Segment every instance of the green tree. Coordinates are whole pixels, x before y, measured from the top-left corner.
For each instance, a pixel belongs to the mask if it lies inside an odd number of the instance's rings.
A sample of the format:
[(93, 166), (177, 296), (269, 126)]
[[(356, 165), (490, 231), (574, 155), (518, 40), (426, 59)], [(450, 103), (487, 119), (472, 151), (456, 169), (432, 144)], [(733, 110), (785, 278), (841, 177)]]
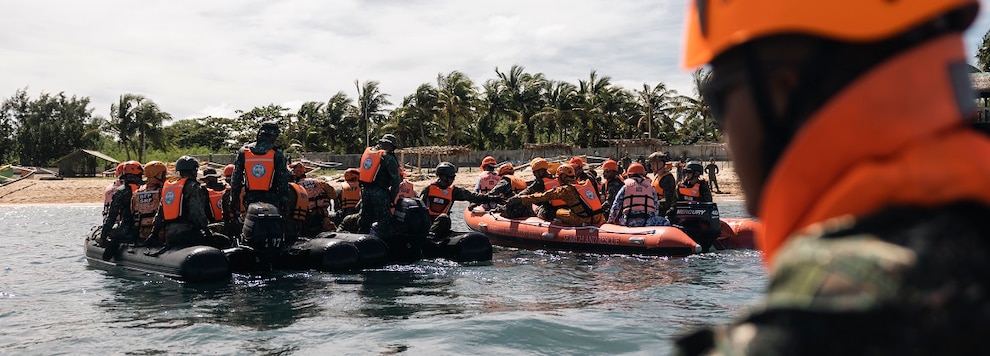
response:
[(446, 140), (446, 145), (457, 145), (461, 143), (461, 137), (468, 135), (464, 128), (475, 121), (475, 105), (478, 95), (473, 83), (467, 76), (460, 72), (454, 71), (446, 75), (438, 75), (437, 81), (438, 95), (438, 110), (444, 131), (447, 135)]
[(143, 96), (132, 94), (122, 94), (116, 103), (111, 104), (110, 113), (110, 119), (105, 123), (107, 124), (106, 131), (110, 132), (124, 149), (127, 161), (131, 159), (132, 138), (137, 130), (136, 119), (138, 108), (145, 99)]
[(382, 127), (383, 129), (404, 138), (405, 145), (410, 147), (431, 145), (439, 142), (437, 135), (441, 133), (439, 115), (440, 107), (438, 90), (431, 84), (425, 83), (420, 85), (414, 94), (404, 97), (401, 105), (395, 109), (389, 119), (389, 123)]
[(388, 99), (388, 94), (381, 93), (379, 81), (368, 81), (362, 85), (355, 79), (355, 86), (358, 92), (358, 112), (359, 116), (362, 120), (365, 137), (365, 145), (370, 146), (370, 139), (372, 128), (376, 125), (383, 124), (388, 117), (384, 107), (392, 104)]
[(38, 99), (32, 101), (24, 89), (17, 91), (14, 96), (4, 101), (2, 106), (3, 116), (16, 128), (13, 143), (21, 164), (36, 166), (50, 165), (58, 158), (94, 143), (94, 139), (86, 137), (85, 133), (93, 128), (91, 111), (88, 107), (91, 100), (87, 97), (78, 98), (74, 96), (68, 97), (63, 91), (56, 95), (42, 93)]
[(703, 87), (710, 78), (710, 72), (703, 68), (700, 68), (692, 73), (692, 77), (694, 85), (694, 96), (679, 96), (678, 99), (680, 106), (679, 110), (681, 114), (681, 127), (678, 132), (681, 139), (680, 144), (693, 144), (699, 142), (717, 142), (721, 140), (721, 133), (715, 121), (711, 116), (710, 108), (704, 101), (700, 94)]
[(526, 143), (536, 143), (536, 124), (532, 118), (544, 107), (543, 92), (546, 80), (542, 73), (533, 74), (525, 73), (525, 68), (518, 65), (513, 65), (508, 72), (502, 72), (496, 67), (498, 97), (499, 103), (495, 104), (498, 109), (506, 111), (523, 125)]
[(157, 104), (150, 100), (144, 98), (136, 108), (134, 115), (134, 128), (138, 136), (138, 140), (136, 150), (139, 162), (145, 162), (145, 153), (148, 141), (152, 142), (154, 147), (160, 148), (164, 148), (164, 136), (162, 132), (162, 126), (165, 121), (172, 119), (171, 115), (162, 111)]
[(640, 108), (641, 114), (637, 122), (637, 127), (641, 132), (645, 131), (650, 138), (658, 138), (674, 142), (677, 128), (677, 119), (680, 111), (680, 104), (676, 90), (670, 89), (662, 82), (652, 87), (644, 83), (642, 90), (635, 91)]
[(230, 134), (228, 128), (232, 126), (232, 119), (224, 118), (205, 117), (205, 118), (184, 119), (175, 121), (170, 125), (162, 128), (162, 135), (166, 141), (170, 143), (172, 147), (182, 150), (198, 147), (208, 148), (211, 152), (220, 152), (226, 150), (230, 150), (232, 143), (225, 141)]
[[(290, 128), (290, 124), (294, 115), (290, 112), (291, 109), (278, 105), (270, 104), (268, 106), (262, 107), (256, 107), (248, 111), (234, 110), (239, 115), (236, 121), (232, 132), (236, 142), (243, 143), (241, 144), (255, 141), (258, 130), (264, 122), (276, 122), (282, 132), (287, 132)], [(279, 136), (277, 143), (284, 147), (288, 141), (285, 134)]]
[(980, 46), (978, 49), (975, 57), (976, 57), (979, 69), (986, 72), (990, 72), (990, 29), (984, 35)]
[(570, 83), (559, 81), (546, 81), (545, 98), (546, 105), (534, 116), (534, 120), (539, 123), (538, 128), (545, 132), (547, 142), (554, 142), (553, 133), (557, 134), (556, 141), (560, 142), (573, 141), (575, 135), (571, 130), (577, 127), (580, 100), (576, 86)]

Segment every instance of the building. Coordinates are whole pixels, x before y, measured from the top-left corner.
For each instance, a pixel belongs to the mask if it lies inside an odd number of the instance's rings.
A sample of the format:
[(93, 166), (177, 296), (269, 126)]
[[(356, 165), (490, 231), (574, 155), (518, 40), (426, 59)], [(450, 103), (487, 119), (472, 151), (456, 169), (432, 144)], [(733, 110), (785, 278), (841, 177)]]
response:
[(57, 162), (59, 176), (66, 177), (94, 177), (103, 175), (105, 171), (114, 170), (119, 161), (111, 157), (97, 151), (85, 150), (81, 149), (60, 158)]

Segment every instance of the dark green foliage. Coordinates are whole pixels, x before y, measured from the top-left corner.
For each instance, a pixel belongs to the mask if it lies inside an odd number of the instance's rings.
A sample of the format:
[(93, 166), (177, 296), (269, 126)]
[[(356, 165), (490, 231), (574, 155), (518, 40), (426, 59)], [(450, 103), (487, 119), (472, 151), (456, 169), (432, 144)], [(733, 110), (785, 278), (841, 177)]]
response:
[(7, 159), (17, 156), (20, 164), (34, 166), (50, 166), (59, 158), (78, 149), (83, 148), (94, 143), (94, 139), (85, 135), (86, 131), (92, 129), (91, 109), (86, 108), (91, 100), (87, 97), (79, 98), (75, 96), (68, 97), (64, 92), (54, 95), (43, 93), (34, 101), (27, 95), (26, 90), (22, 89), (3, 102), (0, 118), (0, 141), (5, 148), (0, 149), (0, 158)]

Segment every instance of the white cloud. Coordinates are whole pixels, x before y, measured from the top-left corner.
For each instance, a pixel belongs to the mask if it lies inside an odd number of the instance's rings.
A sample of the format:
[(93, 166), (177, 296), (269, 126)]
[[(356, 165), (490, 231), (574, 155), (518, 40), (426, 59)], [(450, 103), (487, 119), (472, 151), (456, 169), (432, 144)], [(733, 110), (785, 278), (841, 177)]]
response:
[[(326, 1), (313, 0), (263, 1), (235, 1), (231, 0), (147, 2), (115, 0), (68, 1), (38, 0), (0, 3), (6, 21), (0, 22), (0, 58), (4, 58), (4, 77), (0, 85), (0, 95), (6, 97), (27, 86), (31, 95), (60, 92), (91, 97), (95, 115), (108, 115), (110, 104), (125, 92), (145, 95), (177, 118), (233, 115), (233, 109), (245, 110), (274, 103), (296, 103), (325, 100), (339, 91), (356, 97), (355, 81), (377, 80), (395, 104), (423, 83), (434, 83), (438, 74), (461, 70), (479, 85), (495, 76), (494, 68), (506, 70), (516, 63), (553, 79), (577, 83), (593, 70), (630, 90), (662, 81), (686, 95), (692, 91), (689, 73), (679, 67), (684, 1), (667, 0), (630, 0), (611, 2), (593, 0), (501, 1), (408, 0)], [(968, 48), (973, 48), (988, 26), (987, 16), (982, 16), (967, 37)]]

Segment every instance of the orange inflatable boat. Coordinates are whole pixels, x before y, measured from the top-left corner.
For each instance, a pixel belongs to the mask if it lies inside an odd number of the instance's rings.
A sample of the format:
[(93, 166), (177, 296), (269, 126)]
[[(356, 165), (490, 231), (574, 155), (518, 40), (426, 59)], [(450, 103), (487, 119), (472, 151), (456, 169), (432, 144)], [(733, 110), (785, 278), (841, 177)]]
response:
[[(481, 207), (467, 208), (464, 213), (464, 220), (471, 229), (486, 234), (493, 245), (530, 249), (558, 250), (579, 252), (665, 256), (683, 256), (703, 252), (701, 246), (681, 229), (672, 226), (630, 227), (612, 224), (578, 227), (557, 225), (535, 217), (512, 219), (506, 218), (497, 213), (488, 212)], [(721, 219), (720, 234), (713, 244), (715, 249), (753, 249), (754, 233), (758, 226), (757, 222), (746, 219)]]

